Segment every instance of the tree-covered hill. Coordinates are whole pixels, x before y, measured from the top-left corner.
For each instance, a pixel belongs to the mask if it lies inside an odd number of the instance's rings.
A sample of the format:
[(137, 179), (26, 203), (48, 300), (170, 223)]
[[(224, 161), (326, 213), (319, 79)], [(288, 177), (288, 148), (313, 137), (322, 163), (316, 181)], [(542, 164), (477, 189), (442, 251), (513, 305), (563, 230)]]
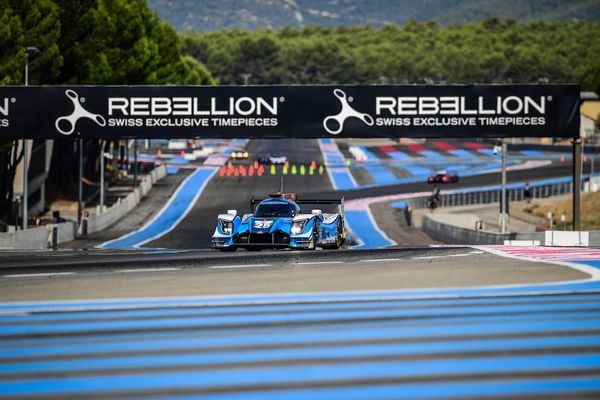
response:
[(291, 27), (301, 27), (310, 25), (325, 26), (352, 25), (365, 25), (380, 26), (390, 23), (401, 24), (409, 19), (424, 21), (433, 20), (442, 24), (480, 21), (489, 17), (512, 18), (522, 21), (543, 20), (573, 20), (600, 21), (600, 0), (594, 0), (437, 0), (230, 0), (149, 0), (149, 4), (164, 18), (168, 20), (181, 30), (190, 29), (205, 31), (234, 28), (249, 29)]
[(243, 82), (242, 74), (251, 73), (250, 84), (316, 84), (431, 83), (483, 83), (580, 82), (585, 90), (600, 90), (600, 22), (537, 22), (519, 23), (515, 21), (493, 18), (477, 23), (455, 24), (445, 27), (432, 22), (425, 23), (410, 21), (401, 26), (389, 25), (379, 28), (364, 26), (314, 27), (248, 31), (234, 29), (211, 32), (197, 32), (187, 31), (182, 34), (185, 52), (207, 66), (215, 78), (224, 84), (239, 84)]

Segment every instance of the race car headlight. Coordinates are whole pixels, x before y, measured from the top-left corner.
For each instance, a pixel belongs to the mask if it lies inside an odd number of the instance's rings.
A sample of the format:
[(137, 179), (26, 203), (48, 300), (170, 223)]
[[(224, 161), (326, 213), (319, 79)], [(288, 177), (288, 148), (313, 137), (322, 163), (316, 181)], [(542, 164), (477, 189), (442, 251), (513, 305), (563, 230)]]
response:
[(306, 223), (306, 220), (301, 221), (293, 222), (292, 226), (291, 227), (291, 233), (294, 235), (300, 234), (303, 230)]
[(233, 222), (231, 221), (224, 220), (220, 220), (221, 230), (226, 234), (231, 234), (233, 230)]

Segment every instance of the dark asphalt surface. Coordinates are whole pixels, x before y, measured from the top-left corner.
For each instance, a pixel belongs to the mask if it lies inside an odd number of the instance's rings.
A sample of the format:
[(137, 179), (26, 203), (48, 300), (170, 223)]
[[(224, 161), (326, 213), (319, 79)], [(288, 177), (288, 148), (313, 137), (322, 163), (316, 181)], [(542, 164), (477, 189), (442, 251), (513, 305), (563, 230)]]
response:
[(99, 250), (74, 254), (39, 254), (34, 257), (18, 254), (3, 258), (0, 270), (0, 301), (46, 300), (172, 296), (192, 296), (269, 293), (293, 293), (461, 287), (565, 281), (587, 278), (586, 274), (568, 267), (517, 260), (511, 260), (470, 248), (430, 248), (424, 247), (357, 251), (353, 250), (329, 251), (269, 251), (258, 253), (228, 253), (196, 251), (175, 254), (111, 253)]

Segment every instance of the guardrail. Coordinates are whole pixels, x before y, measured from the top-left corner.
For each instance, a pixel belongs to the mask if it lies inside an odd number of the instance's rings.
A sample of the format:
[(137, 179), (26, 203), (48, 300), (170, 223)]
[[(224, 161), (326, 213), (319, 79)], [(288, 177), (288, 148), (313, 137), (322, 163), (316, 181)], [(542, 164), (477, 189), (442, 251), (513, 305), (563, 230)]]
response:
[[(472, 205), (496, 203), (500, 203), (501, 192), (498, 188), (487, 190), (482, 190), (440, 194), (440, 201), (438, 206), (442, 207)], [(572, 193), (573, 189), (573, 182), (562, 182), (558, 183), (537, 185), (531, 184), (531, 191), (533, 198), (541, 198)], [(507, 197), (509, 202), (524, 200), (524, 191), (522, 187), (520, 188), (513, 188), (507, 189)], [(408, 200), (413, 209), (418, 209), (427, 208), (428, 202), (428, 197), (421, 197)]]

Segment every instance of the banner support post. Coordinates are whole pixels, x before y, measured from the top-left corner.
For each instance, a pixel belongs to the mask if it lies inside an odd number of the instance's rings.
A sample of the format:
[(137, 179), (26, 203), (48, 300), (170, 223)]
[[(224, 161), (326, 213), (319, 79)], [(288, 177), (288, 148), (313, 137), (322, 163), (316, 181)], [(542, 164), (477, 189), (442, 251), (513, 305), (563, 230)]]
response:
[(105, 184), (104, 180), (105, 168), (104, 154), (106, 141), (102, 140), (101, 142), (100, 159), (100, 212), (103, 212), (105, 200)]
[(581, 138), (577, 138), (572, 140), (573, 146), (573, 193), (572, 197), (573, 201), (573, 231), (580, 231), (580, 218), (581, 174)]
[(133, 182), (134, 191), (137, 185), (138, 171), (138, 162), (137, 158), (138, 148), (138, 142), (137, 138), (135, 139), (134, 140), (134, 160), (133, 171), (134, 173)]
[(83, 148), (82, 150), (83, 140), (78, 138), (78, 165), (79, 163), (78, 170), (78, 201), (77, 216), (77, 220), (78, 228), (81, 226), (83, 213), (83, 209), (82, 205), (83, 201)]

